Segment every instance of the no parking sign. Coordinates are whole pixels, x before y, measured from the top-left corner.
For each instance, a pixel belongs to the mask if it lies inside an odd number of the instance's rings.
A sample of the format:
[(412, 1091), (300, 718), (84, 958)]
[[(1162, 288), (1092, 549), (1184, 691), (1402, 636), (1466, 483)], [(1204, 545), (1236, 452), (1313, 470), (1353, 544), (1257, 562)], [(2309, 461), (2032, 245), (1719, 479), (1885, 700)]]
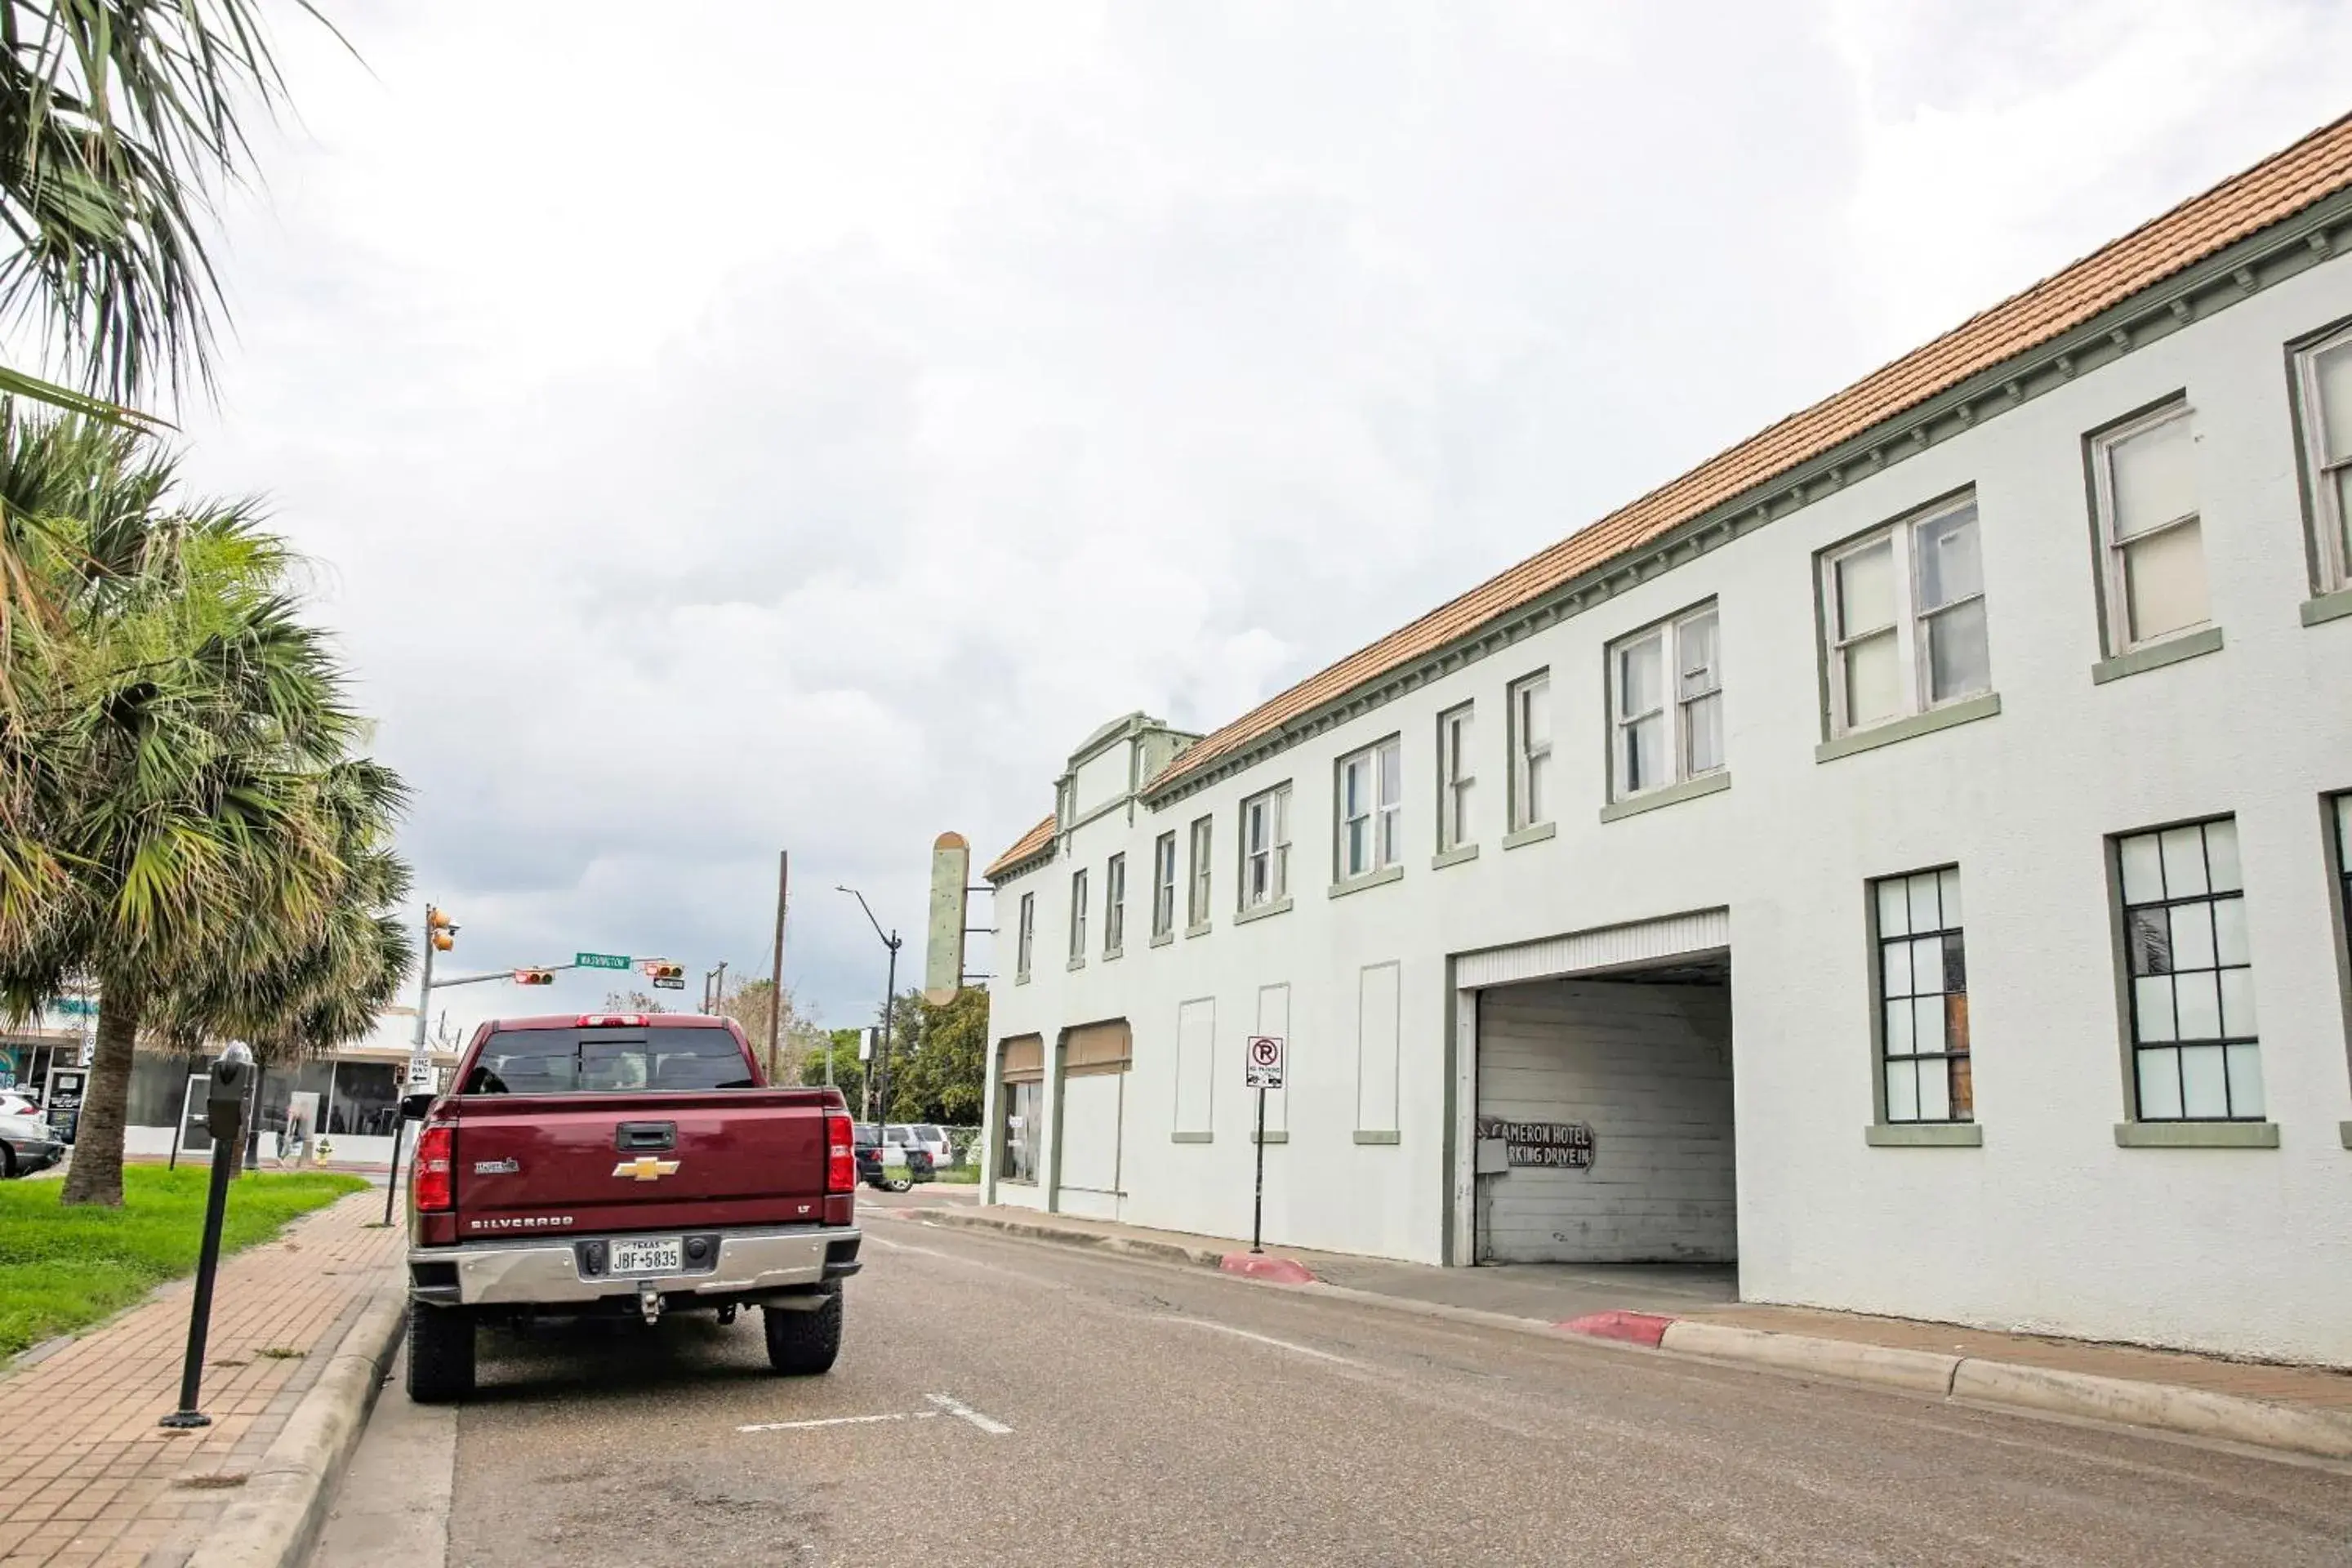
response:
[(1283, 1037), (1257, 1036), (1248, 1037), (1245, 1046), (1245, 1087), (1255, 1089), (1275, 1089), (1283, 1088), (1286, 1041)]

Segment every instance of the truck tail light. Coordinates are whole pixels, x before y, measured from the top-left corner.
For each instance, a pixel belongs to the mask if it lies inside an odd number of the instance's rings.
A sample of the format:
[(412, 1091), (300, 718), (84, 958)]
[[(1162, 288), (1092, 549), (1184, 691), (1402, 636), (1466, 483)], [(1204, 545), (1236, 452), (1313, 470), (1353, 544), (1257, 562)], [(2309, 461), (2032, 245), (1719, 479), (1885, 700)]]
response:
[(856, 1182), (853, 1124), (846, 1113), (829, 1113), (825, 1119), (828, 1150), (826, 1191), (829, 1194), (855, 1193)]
[(417, 1212), (446, 1212), (454, 1209), (454, 1128), (446, 1124), (425, 1125), (419, 1132), (413, 1164), (413, 1196)]

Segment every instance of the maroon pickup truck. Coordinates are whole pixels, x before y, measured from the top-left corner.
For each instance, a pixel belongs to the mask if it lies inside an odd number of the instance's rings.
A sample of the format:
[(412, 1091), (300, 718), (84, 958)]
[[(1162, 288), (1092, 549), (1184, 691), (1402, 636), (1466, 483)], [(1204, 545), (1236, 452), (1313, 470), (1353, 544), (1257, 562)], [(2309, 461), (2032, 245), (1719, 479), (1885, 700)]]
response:
[(767, 1088), (740, 1029), (729, 1019), (696, 1016), (608, 1014), (509, 1019), (481, 1025), (458, 1064), (453, 1091), (422, 1107), (410, 1186), (408, 1394), (421, 1404), (460, 1400), (473, 1390), (477, 1327), (543, 1316), (630, 1315), (651, 1326), (668, 1311), (713, 1310), (724, 1324), (745, 1304), (761, 1307), (769, 1358), (779, 1373), (823, 1373), (835, 1363), (843, 1327), (842, 1279), (859, 1268), (853, 1125), (837, 1089)]

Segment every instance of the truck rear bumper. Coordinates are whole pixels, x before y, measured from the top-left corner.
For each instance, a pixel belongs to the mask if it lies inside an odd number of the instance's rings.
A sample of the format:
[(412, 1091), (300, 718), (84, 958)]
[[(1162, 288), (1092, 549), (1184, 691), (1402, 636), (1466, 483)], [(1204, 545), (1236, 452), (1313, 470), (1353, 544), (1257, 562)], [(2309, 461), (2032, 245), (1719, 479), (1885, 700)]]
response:
[(481, 1242), (412, 1249), (408, 1254), (412, 1300), (436, 1306), (562, 1307), (637, 1296), (648, 1289), (666, 1297), (681, 1296), (729, 1300), (800, 1287), (812, 1287), (857, 1271), (861, 1230), (844, 1226), (782, 1226), (712, 1233), (719, 1244), (715, 1264), (677, 1274), (618, 1276), (583, 1272), (583, 1247), (611, 1237), (569, 1236), (561, 1240)]

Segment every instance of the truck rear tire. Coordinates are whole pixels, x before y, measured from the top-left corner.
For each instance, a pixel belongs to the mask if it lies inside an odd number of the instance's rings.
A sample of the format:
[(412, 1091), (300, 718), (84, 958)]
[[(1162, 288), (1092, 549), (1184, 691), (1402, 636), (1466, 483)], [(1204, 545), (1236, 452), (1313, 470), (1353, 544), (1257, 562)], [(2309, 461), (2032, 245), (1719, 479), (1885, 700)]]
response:
[(425, 1405), (458, 1402), (474, 1393), (476, 1371), (476, 1329), (472, 1319), (461, 1311), (411, 1303), (405, 1387), (412, 1402)]
[(815, 1375), (829, 1372), (837, 1358), (843, 1330), (843, 1298), (838, 1283), (825, 1287), (823, 1305), (812, 1310), (768, 1307), (762, 1309), (765, 1342), (772, 1371), (783, 1375)]

